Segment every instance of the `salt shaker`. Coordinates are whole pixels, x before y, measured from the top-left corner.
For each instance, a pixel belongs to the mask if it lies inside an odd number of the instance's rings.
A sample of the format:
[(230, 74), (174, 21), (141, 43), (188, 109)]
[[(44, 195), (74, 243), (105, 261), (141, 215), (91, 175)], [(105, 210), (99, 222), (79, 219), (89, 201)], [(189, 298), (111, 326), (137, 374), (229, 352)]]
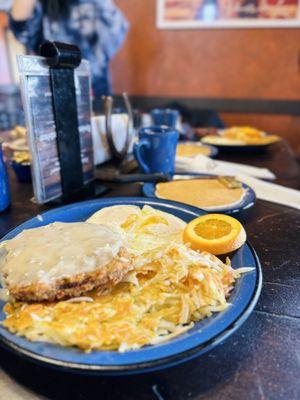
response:
[(3, 159), (2, 145), (0, 142), (0, 212), (5, 210), (9, 205), (10, 203), (10, 194), (8, 176), (6, 166)]

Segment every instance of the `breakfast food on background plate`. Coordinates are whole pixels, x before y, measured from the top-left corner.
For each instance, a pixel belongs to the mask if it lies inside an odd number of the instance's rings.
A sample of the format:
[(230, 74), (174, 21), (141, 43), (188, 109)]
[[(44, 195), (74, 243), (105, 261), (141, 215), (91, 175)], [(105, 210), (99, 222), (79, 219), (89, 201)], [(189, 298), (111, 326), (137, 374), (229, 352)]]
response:
[(20, 126), (16, 126), (14, 129), (9, 132), (9, 134), (8, 141), (3, 142), (3, 146), (6, 152), (10, 157), (21, 152), (28, 158), (29, 156), (29, 149), (27, 141), (27, 131), (25, 127)]
[(215, 255), (227, 254), (240, 248), (246, 241), (246, 233), (241, 223), (236, 219), (226, 215), (220, 214), (208, 214), (199, 217), (190, 222), (186, 227), (183, 234), (183, 241), (191, 246), (192, 249), (202, 251), (207, 251)]
[(98, 226), (84, 222), (70, 223), (56, 222), (42, 227), (25, 230), (14, 238), (1, 244), (0, 265), (4, 283), (10, 294), (15, 300), (24, 301), (53, 301), (78, 296), (92, 289), (109, 286), (118, 283), (131, 268), (130, 256), (123, 244), (121, 235), (110, 227), (101, 225)]
[(266, 145), (274, 143), (280, 141), (280, 137), (276, 135), (269, 135), (262, 131), (255, 128), (249, 127), (233, 127), (229, 128), (219, 131), (219, 135), (211, 135), (205, 136), (202, 140), (203, 143), (206, 143), (218, 145), (255, 145)]
[(229, 139), (241, 141), (247, 144), (265, 144), (274, 142), (279, 140), (279, 137), (275, 135), (269, 135), (262, 131), (251, 127), (244, 126), (240, 127), (233, 127), (225, 129), (221, 132), (221, 136)]
[(209, 178), (185, 180), (179, 180), (163, 183), (157, 183), (156, 188), (155, 195), (159, 198), (177, 201), (207, 210), (213, 210), (224, 209), (224, 207), (233, 207), (242, 201), (247, 191), (241, 185), (233, 188), (226, 184), (221, 179), (217, 178)]
[(26, 128), (21, 126), (16, 126), (12, 131), (11, 129), (8, 140), (2, 143), (3, 151), (5, 159), (12, 168), (16, 175), (18, 180), (22, 183), (26, 183), (31, 182), (31, 171), (30, 167), (31, 163), (31, 158), (28, 145), (26, 136), (27, 132)]
[(197, 143), (179, 143), (177, 146), (176, 152), (176, 156), (185, 157), (192, 157), (196, 156), (200, 154), (202, 155), (209, 156), (211, 153), (211, 149), (207, 146), (202, 145)]
[[(10, 302), (5, 305), (6, 319), (2, 324), (12, 332), (33, 341), (46, 341), (65, 346), (75, 346), (85, 351), (98, 350), (117, 350), (122, 351), (139, 348), (145, 345), (161, 343), (175, 337), (191, 328), (194, 323), (217, 312), (223, 311), (229, 306), (227, 299), (236, 281), (242, 273), (249, 271), (249, 268), (233, 269), (228, 258), (225, 264), (212, 254), (194, 250), (182, 240), (183, 232), (190, 225), (172, 215), (145, 205), (142, 209), (134, 206), (121, 205), (102, 209), (89, 218), (85, 224), (102, 231), (105, 226), (109, 232), (117, 232), (127, 252), (125, 266), (130, 259), (131, 269), (118, 284), (82, 293), (82, 297), (48, 303), (42, 302), (29, 304), (22, 302)], [(64, 250), (69, 251), (67, 243)], [(82, 241), (85, 235), (82, 231)]]
[(10, 138), (13, 139), (26, 139), (27, 131), (27, 130), (24, 126), (16, 125), (15, 128), (10, 131)]

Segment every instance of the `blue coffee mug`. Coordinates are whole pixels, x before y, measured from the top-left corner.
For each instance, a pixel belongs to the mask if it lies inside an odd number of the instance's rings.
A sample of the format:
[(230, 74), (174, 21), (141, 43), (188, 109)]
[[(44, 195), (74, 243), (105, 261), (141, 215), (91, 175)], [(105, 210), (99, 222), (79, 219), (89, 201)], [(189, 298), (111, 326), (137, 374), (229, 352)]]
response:
[(175, 163), (176, 149), (179, 136), (179, 132), (170, 128), (161, 126), (143, 127), (139, 132), (139, 142), (135, 143), (134, 148), (134, 155), (140, 167), (144, 173), (174, 173), (175, 167)]
[(162, 108), (163, 109), (158, 108), (151, 110), (151, 114), (152, 122), (155, 126), (167, 126), (171, 128), (176, 128), (178, 120), (180, 115), (178, 111), (174, 109)]

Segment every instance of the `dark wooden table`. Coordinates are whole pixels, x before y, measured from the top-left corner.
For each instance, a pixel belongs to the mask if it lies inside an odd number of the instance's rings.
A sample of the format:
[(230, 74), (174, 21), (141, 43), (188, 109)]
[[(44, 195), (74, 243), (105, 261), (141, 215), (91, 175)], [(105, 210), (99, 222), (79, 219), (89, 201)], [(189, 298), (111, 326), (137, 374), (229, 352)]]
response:
[[(258, 200), (245, 223), (249, 239), (256, 249), (261, 260), (264, 276), (263, 292), (256, 309), (241, 329), (223, 344), (204, 356), (176, 367), (159, 372), (127, 377), (95, 377), (72, 375), (36, 365), (24, 360), (4, 349), (0, 350), (0, 399), (37, 399), (41, 398), (62, 399), (142, 399), (165, 400), (198, 399), (235, 400), (277, 399), (292, 400), (300, 399), (300, 211), (290, 208)], [(283, 143), (273, 147), (271, 151), (257, 155), (237, 154), (220, 155), (222, 159), (267, 167), (273, 170), (278, 178), (276, 182), (300, 190), (300, 168), (287, 145)], [(0, 236), (13, 227), (48, 208), (35, 205), (30, 201), (32, 190), (30, 185), (19, 184), (12, 178), (12, 208), (0, 216)], [(124, 186), (111, 185), (111, 189), (105, 196), (126, 196), (140, 195), (140, 184), (133, 184)]]

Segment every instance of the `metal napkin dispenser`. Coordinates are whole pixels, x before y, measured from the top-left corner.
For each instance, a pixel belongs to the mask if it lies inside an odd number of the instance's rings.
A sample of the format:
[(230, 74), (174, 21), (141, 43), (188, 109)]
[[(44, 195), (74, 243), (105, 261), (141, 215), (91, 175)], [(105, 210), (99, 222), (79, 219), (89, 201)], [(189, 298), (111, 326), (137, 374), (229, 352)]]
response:
[(21, 80), (21, 89), (28, 135), (28, 142), (32, 159), (31, 166), (35, 196), (37, 203), (43, 203), (61, 197), (66, 199), (82, 189), (86, 184), (94, 179), (94, 169), (93, 146), (91, 127), (90, 69), (88, 61), (81, 59), (80, 50), (76, 46), (57, 42), (47, 42), (41, 46), (41, 57), (31, 56), (18, 56), (18, 64)]

